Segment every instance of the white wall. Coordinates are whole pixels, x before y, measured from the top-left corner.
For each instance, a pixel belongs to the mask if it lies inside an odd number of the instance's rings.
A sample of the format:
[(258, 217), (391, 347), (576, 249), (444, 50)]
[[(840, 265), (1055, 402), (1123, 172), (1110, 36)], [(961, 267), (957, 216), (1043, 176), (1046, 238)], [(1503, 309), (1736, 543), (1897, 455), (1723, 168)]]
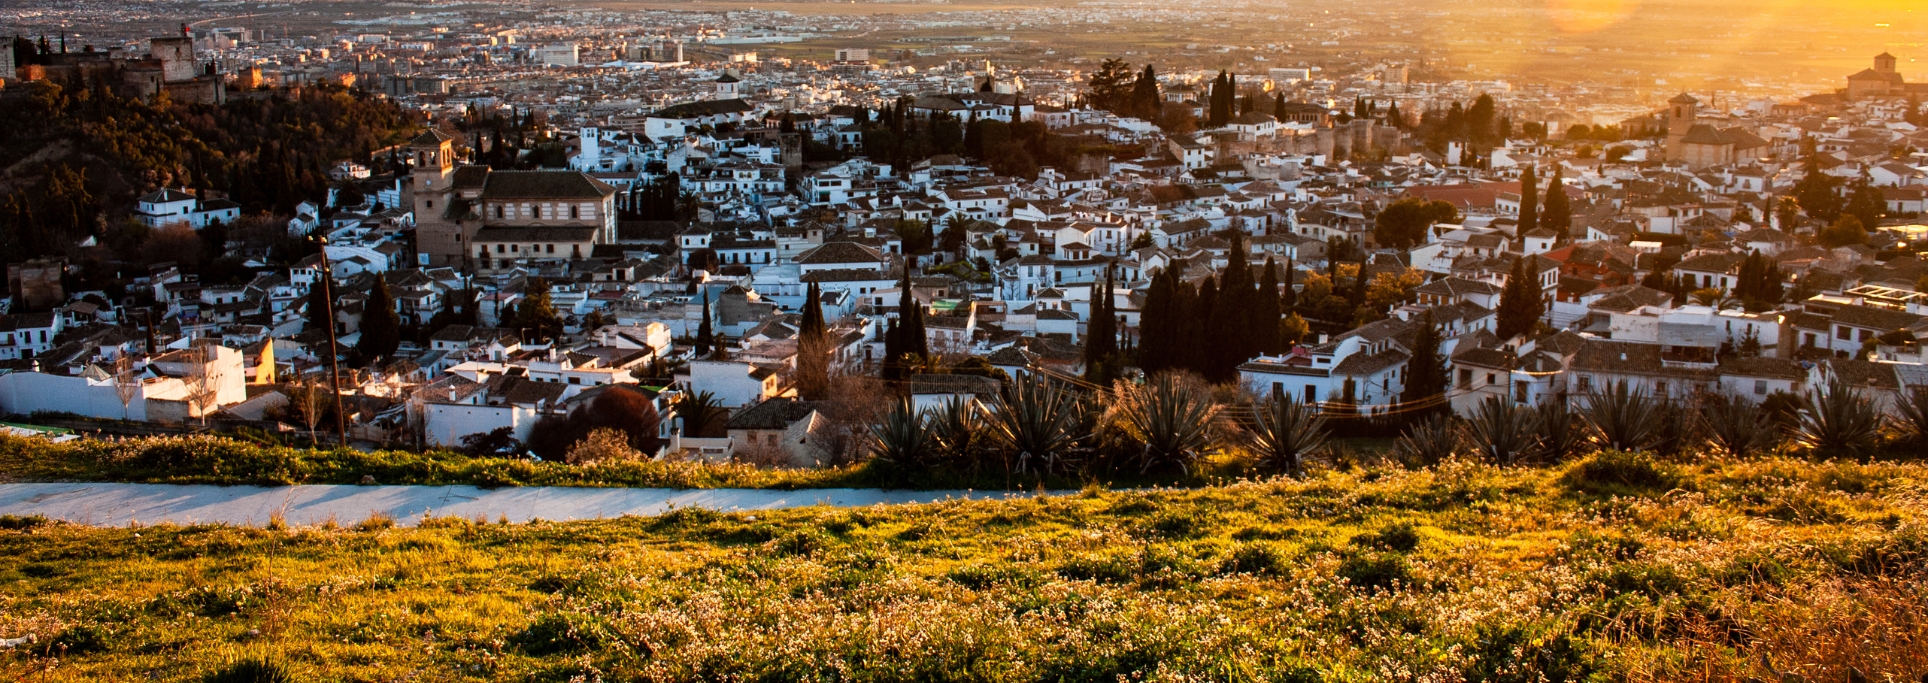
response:
[(425, 405), (425, 437), (429, 444), (444, 446), (459, 446), (463, 437), (473, 434), (486, 433), (505, 426), (512, 428), (517, 441), (526, 441), (539, 417), (533, 408), (513, 406), (498, 406), (434, 403), (429, 403)]

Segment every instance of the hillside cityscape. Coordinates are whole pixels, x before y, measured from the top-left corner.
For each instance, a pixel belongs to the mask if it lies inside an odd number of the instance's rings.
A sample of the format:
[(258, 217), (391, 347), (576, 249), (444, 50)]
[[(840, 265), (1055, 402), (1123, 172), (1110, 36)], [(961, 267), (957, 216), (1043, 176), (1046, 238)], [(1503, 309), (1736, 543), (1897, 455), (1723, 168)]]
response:
[[(151, 523), (196, 548), (227, 532), (252, 554), (289, 520), (172, 516), (161, 522), (105, 507), (50, 520), (29, 488), (0, 493), (0, 544), (38, 559), (0, 574), (0, 667), (39, 680), (391, 680), (408, 668), (463, 680), (1928, 680), (1918, 579), (1928, 564), (1917, 464), (1928, 448), (1928, 71), (1919, 12), (1872, 1), (1817, 7), (1589, 0), (1318, 4), (1079, 2), (49, 2), (25, 0), (0, 12), (0, 245), (8, 284), (0, 326), (0, 488), (46, 483), (1038, 491), (1038, 500), (790, 511), (666, 508), (632, 532), (524, 512), (530, 548), (583, 562), (595, 543), (542, 533), (625, 536), (624, 557), (593, 564), (662, 575), (570, 575), (541, 564), (529, 621), (415, 609), (410, 626), (313, 626), (321, 637), (375, 649), (296, 653), (280, 605), (170, 582), (132, 625), (50, 606), (63, 576), (134, 576), (137, 568), (57, 563)], [(879, 591), (878, 622), (798, 625), (800, 653), (698, 654), (746, 636), (732, 620), (804, 618), (766, 595), (747, 613), (639, 617), (738, 580), (861, 615), (864, 591)], [(911, 603), (951, 589), (999, 595), (992, 617), (944, 613), (940, 622), (1013, 648), (968, 667), (931, 673), (965, 644), (873, 646), (914, 631)], [(479, 553), (496, 514), (438, 523), (427, 508), (317, 532)], [(240, 634), (171, 664), (147, 646), (193, 614)], [(1272, 598), (1312, 621), (1247, 633), (1159, 610), (1265, 610)], [(1888, 636), (1803, 642), (1794, 633), (1837, 627), (1817, 587), (1846, 612), (1892, 609), (1858, 623)], [(1565, 577), (1511, 589), (1484, 553), (1517, 553)], [(1666, 531), (1668, 505), (1720, 511), (1720, 531), (1701, 529)], [(1559, 548), (1525, 552), (1497, 519), (1555, 534)], [(1739, 607), (1768, 593), (1805, 605), (1803, 621)], [(1831, 539), (1777, 561), (1798, 527)], [(1329, 589), (1376, 606), (1309, 606)], [(1525, 602), (1472, 598), (1471, 580)], [(1740, 564), (1682, 568), (1698, 551)], [(1043, 609), (1074, 637), (1023, 620)], [(896, 579), (962, 588), (881, 588)], [(1454, 562), (1481, 566), (1451, 588)]]

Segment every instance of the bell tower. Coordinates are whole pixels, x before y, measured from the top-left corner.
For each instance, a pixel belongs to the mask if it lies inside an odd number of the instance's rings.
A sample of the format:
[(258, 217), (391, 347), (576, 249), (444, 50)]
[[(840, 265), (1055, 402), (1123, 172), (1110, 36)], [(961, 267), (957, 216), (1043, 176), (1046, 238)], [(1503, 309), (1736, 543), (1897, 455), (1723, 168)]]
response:
[(1873, 70), (1883, 75), (1888, 75), (1896, 73), (1897, 58), (1890, 54), (1884, 52), (1874, 58)]
[(1685, 92), (1669, 100), (1667, 123), (1667, 137), (1666, 156), (1667, 160), (1680, 160), (1684, 158), (1683, 139), (1697, 122), (1699, 101)]
[(454, 199), (451, 186), (455, 168), (452, 138), (434, 129), (429, 129), (408, 142), (408, 151), (414, 164), (409, 185), (417, 230), (417, 249), (430, 257), (429, 266), (453, 265), (459, 255), (464, 254), (460, 227), (453, 218), (445, 218)]

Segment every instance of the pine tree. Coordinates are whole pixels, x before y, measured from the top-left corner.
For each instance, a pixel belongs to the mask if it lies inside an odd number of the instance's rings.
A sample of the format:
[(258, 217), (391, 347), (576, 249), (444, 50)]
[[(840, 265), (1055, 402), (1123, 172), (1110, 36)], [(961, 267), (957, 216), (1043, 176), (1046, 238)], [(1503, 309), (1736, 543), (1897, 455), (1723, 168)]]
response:
[(1555, 232), (1557, 243), (1567, 243), (1570, 239), (1572, 212), (1569, 200), (1563, 188), (1561, 167), (1556, 164), (1553, 169), (1540, 218), (1540, 225)]
[(514, 325), (531, 335), (534, 340), (552, 340), (561, 335), (563, 331), (563, 322), (555, 311), (548, 283), (543, 278), (534, 278), (525, 285), (525, 296), (522, 305), (518, 307)]
[(1523, 241), (1528, 233), (1538, 228), (1538, 214), (1539, 210), (1537, 178), (1533, 167), (1529, 164), (1524, 170), (1521, 177), (1520, 212), (1516, 236)]
[[(1413, 417), (1419, 417), (1441, 411), (1447, 407), (1442, 400), (1449, 380), (1441, 347), (1442, 337), (1432, 313), (1429, 309), (1421, 317), (1418, 330), (1404, 374), (1404, 386), (1399, 399), (1401, 403), (1409, 405), (1425, 405)], [(1431, 405), (1432, 401), (1439, 401), (1439, 405)]]
[(710, 354), (716, 341), (712, 332), (710, 302), (707, 288), (703, 293), (701, 318), (695, 340), (695, 355), (701, 357)]
[(400, 322), (394, 310), (394, 304), (384, 279), (378, 272), (374, 277), (375, 282), (365, 303), (360, 326), (360, 337), (355, 348), (358, 354), (365, 360), (372, 361), (392, 356), (398, 348), (400, 340)]
[(1252, 303), (1249, 329), (1253, 339), (1253, 354), (1279, 355), (1283, 350), (1279, 332), (1281, 314), (1277, 263), (1269, 256), (1265, 262)]

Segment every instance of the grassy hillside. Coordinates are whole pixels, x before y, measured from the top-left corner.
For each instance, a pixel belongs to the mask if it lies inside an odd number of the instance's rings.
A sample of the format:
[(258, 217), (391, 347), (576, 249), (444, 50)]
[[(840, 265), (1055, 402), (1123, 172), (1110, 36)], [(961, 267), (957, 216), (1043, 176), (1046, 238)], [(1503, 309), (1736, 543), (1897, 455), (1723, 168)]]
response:
[(1815, 681), (1844, 681), (1851, 665), (1879, 680), (1914, 680), (1928, 670), (1928, 547), (1923, 466), (1766, 460), (1663, 464), (1607, 452), (1558, 468), (1496, 468), (1456, 461), (1422, 471), (1379, 469), (1316, 472), (1309, 478), (1146, 493), (1100, 491), (1034, 500), (725, 515), (690, 509), (655, 518), (503, 526), (486, 520), (439, 520), (417, 528), (80, 528), (15, 518), (0, 527), (0, 637), (37, 636), (33, 649), (0, 654), (5, 679), (43, 681), (196, 680), (238, 665), (261, 665), (303, 681), (726, 681), (735, 680), (966, 681), (1418, 681), (1731, 680), (1770, 676), (1761, 659)]

